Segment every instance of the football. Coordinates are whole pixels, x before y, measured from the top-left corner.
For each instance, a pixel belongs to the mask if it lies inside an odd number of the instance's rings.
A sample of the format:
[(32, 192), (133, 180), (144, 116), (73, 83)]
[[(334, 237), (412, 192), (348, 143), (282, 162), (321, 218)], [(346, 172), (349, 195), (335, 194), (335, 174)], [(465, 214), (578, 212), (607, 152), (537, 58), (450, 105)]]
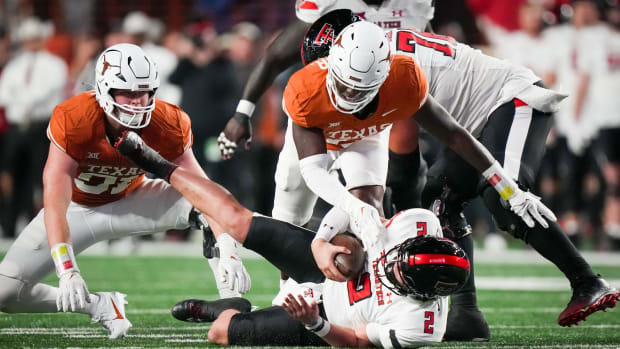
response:
[(338, 246), (342, 246), (348, 248), (351, 252), (351, 254), (337, 253), (334, 258), (334, 262), (339, 271), (349, 280), (356, 279), (364, 268), (365, 258), (366, 256), (361, 241), (351, 234), (343, 233), (335, 236), (330, 242), (331, 243)]

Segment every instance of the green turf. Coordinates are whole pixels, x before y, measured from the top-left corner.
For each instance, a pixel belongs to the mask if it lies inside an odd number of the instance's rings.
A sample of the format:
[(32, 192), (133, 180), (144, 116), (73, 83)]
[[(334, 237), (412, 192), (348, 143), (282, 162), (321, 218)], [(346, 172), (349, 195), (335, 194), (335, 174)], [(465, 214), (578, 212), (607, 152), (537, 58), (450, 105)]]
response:
[[(88, 316), (72, 314), (0, 314), (0, 348), (46, 347), (205, 347), (208, 325), (189, 324), (176, 321), (168, 313), (168, 309), (179, 300), (190, 297), (215, 298), (217, 293), (205, 260), (196, 258), (98, 257), (79, 257), (78, 261), (91, 292), (117, 290), (128, 294), (128, 317), (134, 325), (130, 332), (130, 337), (116, 341), (109, 341), (99, 324), (91, 324)], [(570, 346), (620, 348), (620, 318), (618, 310), (592, 315), (586, 323), (573, 328), (561, 328), (556, 323), (557, 316), (570, 297), (569, 291), (497, 291), (479, 290), (479, 303), (491, 327), (492, 333), (492, 342), (485, 344), (442, 344), (441, 347), (541, 347), (564, 348)], [(254, 304), (262, 307), (268, 305), (277, 288), (279, 271), (262, 260), (247, 260), (246, 265), (252, 277), (252, 290), (247, 296)], [(558, 277), (562, 275), (551, 266), (543, 265), (528, 266), (494, 265), (477, 265), (476, 274), (480, 276), (541, 276)], [(604, 274), (611, 279), (620, 278), (620, 269), (611, 267), (595, 267), (596, 271)], [(57, 284), (56, 277), (52, 275), (46, 280), (51, 284)]]

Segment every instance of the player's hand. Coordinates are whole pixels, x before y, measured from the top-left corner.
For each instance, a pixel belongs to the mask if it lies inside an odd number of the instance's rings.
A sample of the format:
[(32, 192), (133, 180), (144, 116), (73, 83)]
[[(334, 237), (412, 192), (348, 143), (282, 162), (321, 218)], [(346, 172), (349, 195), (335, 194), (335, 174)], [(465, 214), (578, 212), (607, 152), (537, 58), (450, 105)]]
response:
[(234, 239), (227, 234), (222, 234), (217, 238), (220, 255), (220, 259), (218, 265), (218, 272), (223, 284), (229, 287), (230, 290), (245, 294), (251, 289), (251, 280), (249, 275), (243, 264), (241, 259), (237, 252), (238, 244)]
[(250, 119), (248, 116), (238, 112), (236, 112), (234, 116), (230, 119), (224, 129), (220, 134), (218, 138), (218, 145), (220, 149), (221, 157), (224, 159), (230, 159), (234, 154), (239, 144), (243, 143), (246, 150), (250, 148), (250, 144), (252, 139), (252, 127)]
[(309, 325), (313, 323), (318, 319), (319, 315), (319, 309), (315, 301), (310, 305), (306, 302), (302, 295), (298, 295), (298, 301), (290, 292), (285, 299), (282, 305), (283, 307), (292, 317), (306, 325)]
[(351, 252), (346, 247), (334, 245), (321, 238), (318, 238), (313, 240), (311, 247), (313, 255), (318, 267), (322, 271), (326, 278), (339, 282), (347, 281), (344, 275), (339, 271), (334, 262), (335, 254), (341, 253), (350, 254)]
[(525, 222), (528, 227), (533, 228), (535, 225), (535, 221), (539, 223), (544, 229), (550, 227), (547, 221), (556, 221), (557, 219), (553, 212), (541, 202), (539, 197), (529, 192), (519, 190), (508, 200), (511, 210), (521, 218)]
[(90, 303), (90, 294), (86, 284), (79, 272), (75, 271), (73, 272), (68, 272), (60, 276), (59, 286), (59, 290), (56, 301), (58, 311), (69, 312), (67, 311), (75, 312), (81, 309), (84, 309), (86, 302)]
[(378, 242), (380, 237), (384, 234), (385, 228), (382, 223), (380, 214), (376, 208), (368, 204), (364, 204), (351, 212), (350, 215), (351, 216), (350, 225), (351, 231), (361, 239), (365, 250), (374, 245)]

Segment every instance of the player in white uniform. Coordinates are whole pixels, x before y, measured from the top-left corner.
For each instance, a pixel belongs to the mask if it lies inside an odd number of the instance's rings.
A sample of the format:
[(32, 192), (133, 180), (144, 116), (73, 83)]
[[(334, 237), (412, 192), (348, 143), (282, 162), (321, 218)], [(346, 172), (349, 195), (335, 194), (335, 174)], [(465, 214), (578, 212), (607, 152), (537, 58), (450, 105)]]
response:
[[(566, 96), (545, 88), (539, 83), (540, 79), (528, 69), (488, 56), (448, 37), (411, 30), (394, 29), (387, 33), (393, 53), (412, 57), (425, 73), (429, 83), (430, 95), (449, 112), (456, 121), (484, 144), (498, 161), (509, 176), (525, 189), (532, 188), (543, 153), (545, 141), (552, 122), (552, 113)], [(453, 239), (473, 258), (473, 245), (469, 229), (464, 229), (461, 211), (465, 202), (480, 194), (501, 228), (516, 237), (524, 240), (563, 271), (569, 280), (574, 291), (573, 297), (558, 319), (560, 325), (573, 325), (601, 307), (593, 305), (610, 306), (618, 293), (601, 278), (595, 275), (577, 250), (567, 238), (557, 223), (551, 221), (548, 227), (543, 224), (527, 224), (505, 208), (505, 196), (498, 194), (493, 179), (486, 185), (475, 170), (449, 149), (445, 149), (442, 158), (431, 167), (423, 198), (429, 206), (437, 196), (443, 199), (437, 208), (446, 236)], [(461, 310), (476, 304), (473, 276), (467, 285), (452, 297), (450, 319), (458, 317)], [(412, 137), (407, 127), (394, 126), (390, 142), (395, 137)], [(589, 311), (581, 311), (587, 307)]]
[[(328, 344), (335, 346), (357, 347), (410, 348), (441, 342), (447, 325), (448, 295), (465, 282), (469, 268), (469, 263), (464, 252), (453, 242), (443, 239), (438, 219), (432, 212), (422, 209), (411, 209), (399, 213), (384, 223), (387, 229), (380, 243), (368, 249), (366, 265), (358, 279), (346, 282), (338, 282), (326, 279), (322, 288), (322, 305), (317, 307), (315, 294), (316, 289), (301, 287), (297, 294), (289, 294), (283, 306), (276, 306), (247, 313), (235, 310), (235, 304), (244, 304), (242, 299), (213, 301), (185, 300), (176, 305), (172, 311), (176, 318), (188, 321), (214, 321), (208, 333), (209, 341), (224, 345), (259, 345), (316, 346)], [(296, 250), (280, 248), (292, 241), (301, 240), (308, 244), (313, 237), (279, 230), (279, 245), (269, 247), (283, 256), (278, 259), (289, 262), (278, 266), (285, 271), (297, 270), (298, 258), (309, 253), (309, 245), (295, 244)], [(427, 263), (434, 268), (430, 274), (409, 270), (402, 264), (395, 268), (392, 262), (412, 260), (419, 266)], [(340, 229), (325, 228), (313, 238), (330, 240)], [(303, 275), (312, 275), (318, 271), (315, 265), (307, 265), (302, 273), (296, 275), (299, 282), (306, 280)], [(191, 304), (194, 309), (201, 309), (200, 315), (186, 311)], [(425, 249), (426, 243), (443, 245), (439, 248)], [(404, 279), (414, 282), (399, 282)], [(319, 317), (319, 313), (324, 311), (323, 317)], [(324, 221), (321, 226), (330, 225)]]

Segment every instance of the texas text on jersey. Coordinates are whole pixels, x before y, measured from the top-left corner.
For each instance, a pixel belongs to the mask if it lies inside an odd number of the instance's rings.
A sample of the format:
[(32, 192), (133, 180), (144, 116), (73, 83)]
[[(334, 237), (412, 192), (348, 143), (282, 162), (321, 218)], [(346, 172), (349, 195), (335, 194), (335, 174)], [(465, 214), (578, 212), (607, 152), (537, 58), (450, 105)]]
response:
[[(88, 206), (98, 206), (115, 201), (127, 196), (143, 182), (144, 172), (116, 151), (109, 142), (106, 137), (104, 112), (96, 100), (93, 92), (85, 92), (62, 103), (55, 108), (47, 131), (48, 137), (54, 144), (79, 163), (73, 186), (72, 202)], [(157, 99), (155, 108), (152, 113), (150, 124), (144, 128), (141, 135), (145, 142), (162, 154), (166, 159), (173, 160), (182, 155), (192, 145), (192, 135), (189, 117), (180, 108)]]
[(306, 128), (319, 128), (323, 130), (328, 150), (338, 150), (351, 143), (378, 133), (387, 128), (395, 121), (411, 117), (425, 103), (428, 93), (427, 83), (424, 74), (416, 63), (407, 57), (394, 54), (388, 78), (381, 87), (378, 93), (379, 102), (375, 112), (364, 120), (359, 119), (350, 114), (343, 113), (335, 109), (331, 102), (325, 85), (328, 68), (326, 59), (317, 60), (295, 73), (290, 79), (284, 92), (283, 101), (283, 109), (292, 120), (299, 125)]

